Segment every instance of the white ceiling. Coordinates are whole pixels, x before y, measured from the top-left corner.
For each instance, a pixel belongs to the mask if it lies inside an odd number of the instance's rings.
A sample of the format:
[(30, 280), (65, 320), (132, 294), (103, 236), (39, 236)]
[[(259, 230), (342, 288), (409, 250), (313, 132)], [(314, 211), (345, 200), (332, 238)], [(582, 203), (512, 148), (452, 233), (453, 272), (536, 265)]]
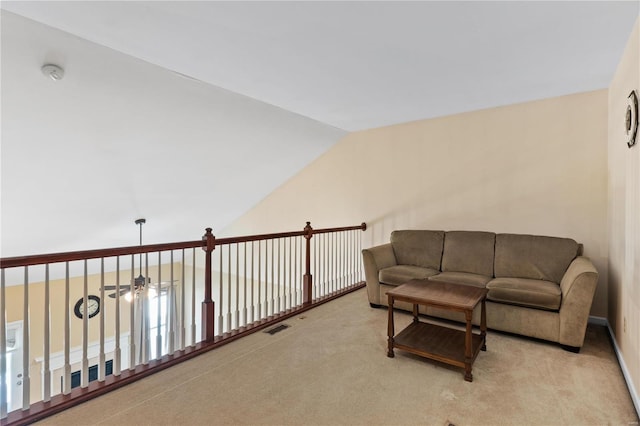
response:
[[(149, 219), (145, 233), (153, 242), (194, 238), (205, 226), (224, 227), (340, 139), (346, 132), (608, 87), (639, 11), (640, 1), (538, 2), (290, 2), (82, 1), (56, 2), (2, 1), (2, 256), (136, 243), (137, 234), (132, 221), (142, 215)], [(65, 66), (66, 78), (57, 84), (45, 79), (38, 69), (47, 61)]]

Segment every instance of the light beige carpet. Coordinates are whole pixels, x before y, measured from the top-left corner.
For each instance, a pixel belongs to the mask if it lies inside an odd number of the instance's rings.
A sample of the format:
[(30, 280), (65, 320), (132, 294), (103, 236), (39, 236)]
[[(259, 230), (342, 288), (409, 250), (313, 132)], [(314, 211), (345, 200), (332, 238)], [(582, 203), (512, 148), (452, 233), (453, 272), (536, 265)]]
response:
[[(481, 352), (473, 367), (474, 383), (463, 381), (463, 370), (420, 358), (397, 350), (394, 359), (386, 357), (387, 310), (370, 308), (363, 289), (284, 322), (292, 327), (273, 335), (258, 333), (45, 420), (42, 424), (69, 425), (108, 424), (117, 425), (340, 425), (450, 425), (638, 425), (638, 419), (604, 327), (589, 325), (584, 347), (579, 355), (564, 351), (556, 345), (489, 331), (486, 352)], [(396, 326), (401, 327), (410, 321), (408, 314), (396, 313)]]

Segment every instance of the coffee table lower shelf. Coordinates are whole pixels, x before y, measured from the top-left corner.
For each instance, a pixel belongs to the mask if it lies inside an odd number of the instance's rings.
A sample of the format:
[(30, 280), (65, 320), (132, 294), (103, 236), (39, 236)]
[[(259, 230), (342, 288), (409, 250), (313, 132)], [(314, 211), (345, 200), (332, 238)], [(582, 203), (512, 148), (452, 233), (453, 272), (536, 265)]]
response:
[(467, 360), (465, 357), (465, 331), (458, 330), (451, 328), (429, 323), (414, 321), (402, 331), (393, 338), (393, 347), (425, 357), (459, 367), (464, 367), (468, 364), (472, 364), (485, 343), (485, 337), (478, 334), (472, 334), (472, 358)]

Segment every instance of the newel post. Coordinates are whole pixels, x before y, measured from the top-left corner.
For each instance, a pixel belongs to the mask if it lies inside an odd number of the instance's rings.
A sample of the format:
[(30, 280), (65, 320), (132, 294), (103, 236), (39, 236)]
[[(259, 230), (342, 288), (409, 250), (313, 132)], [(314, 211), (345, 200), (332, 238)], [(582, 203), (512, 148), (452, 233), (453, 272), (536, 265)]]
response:
[(311, 273), (311, 246), (310, 242), (313, 235), (313, 229), (310, 225), (310, 222), (306, 222), (306, 225), (304, 229), (304, 236), (306, 240), (305, 261), (305, 273), (303, 279), (303, 305), (307, 305), (311, 304), (313, 295), (313, 279)]
[(206, 228), (206, 232), (202, 239), (205, 243), (202, 249), (206, 252), (205, 257), (205, 268), (204, 299), (202, 303), (202, 337), (203, 341), (213, 341), (215, 335), (214, 318), (214, 302), (212, 299), (212, 253), (215, 248), (215, 238), (212, 232), (212, 228)]

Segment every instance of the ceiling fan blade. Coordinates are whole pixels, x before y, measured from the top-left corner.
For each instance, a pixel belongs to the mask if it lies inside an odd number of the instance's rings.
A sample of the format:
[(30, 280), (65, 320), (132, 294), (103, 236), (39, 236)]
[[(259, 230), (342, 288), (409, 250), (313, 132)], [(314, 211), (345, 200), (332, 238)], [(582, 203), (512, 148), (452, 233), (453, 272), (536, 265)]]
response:
[[(114, 285), (107, 285), (105, 286), (100, 289), (109, 290), (116, 290), (118, 286)], [(120, 290), (126, 289), (127, 291), (130, 287), (130, 285), (121, 285), (119, 286)]]
[(163, 281), (159, 283), (155, 282), (156, 283), (149, 284), (149, 287), (157, 288), (159, 284), (161, 289), (162, 289), (170, 287), (172, 283), (175, 283), (179, 281), (180, 280), (174, 280), (172, 281)]
[[(130, 292), (128, 288), (126, 289), (121, 289), (119, 295), (120, 296), (122, 296)], [(114, 293), (109, 294), (108, 297), (115, 299), (117, 295), (116, 295), (115, 291)]]

